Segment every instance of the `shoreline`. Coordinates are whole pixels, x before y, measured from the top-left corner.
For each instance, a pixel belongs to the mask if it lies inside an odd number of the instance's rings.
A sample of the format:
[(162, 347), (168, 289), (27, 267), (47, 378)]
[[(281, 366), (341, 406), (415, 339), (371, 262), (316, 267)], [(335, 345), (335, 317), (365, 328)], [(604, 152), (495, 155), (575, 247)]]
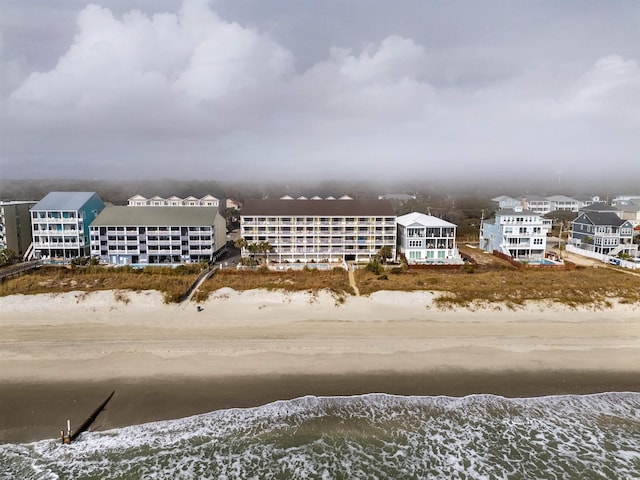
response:
[(68, 418), (77, 426), (113, 389), (117, 392), (100, 422), (103, 429), (200, 414), (223, 408), (248, 407), (307, 395), (328, 396), (373, 393), (462, 396), (478, 393), (515, 397), (598, 393), (608, 391), (640, 391), (640, 305), (615, 304), (607, 310), (569, 308), (540, 302), (513, 311), (495, 304), (488, 308), (445, 310), (435, 309), (431, 292), (380, 292), (368, 297), (350, 297), (339, 303), (328, 291), (315, 294), (220, 289), (198, 311), (195, 304), (165, 305), (159, 292), (72, 292), (68, 294), (0, 297), (0, 442), (23, 442), (56, 437)]
[(437, 396), (460, 397), (478, 394), (488, 394), (511, 398), (521, 398), (563, 395), (587, 395), (608, 392), (640, 392), (640, 380), (636, 372), (526, 371), (452, 371), (424, 374), (371, 373), (362, 375), (327, 375), (251, 376), (209, 378), (170, 377), (136, 378), (87, 382), (0, 382), (0, 443), (22, 443), (49, 439), (57, 441), (60, 429), (64, 429), (68, 418), (76, 428), (112, 390), (116, 392), (106, 410), (102, 412), (93, 428), (100, 431), (158, 421), (177, 419), (224, 409), (257, 407), (279, 400), (288, 400), (305, 396), (350, 396), (374, 393), (408, 396)]

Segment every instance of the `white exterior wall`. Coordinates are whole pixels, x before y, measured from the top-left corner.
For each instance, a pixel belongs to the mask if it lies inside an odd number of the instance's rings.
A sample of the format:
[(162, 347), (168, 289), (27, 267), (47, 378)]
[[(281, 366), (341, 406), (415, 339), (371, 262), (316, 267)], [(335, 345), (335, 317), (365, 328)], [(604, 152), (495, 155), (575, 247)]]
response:
[[(241, 237), (250, 243), (268, 242), (273, 248), (273, 252), (268, 255), (269, 260), (281, 262), (304, 262), (315, 261), (342, 262), (346, 259), (358, 262), (367, 262), (376, 255), (383, 246), (390, 245), (394, 259), (396, 252), (396, 217), (378, 217), (314, 216), (241, 216)], [(249, 252), (243, 250), (243, 257), (249, 256)]]
[(208, 195), (200, 199), (193, 197), (182, 198), (176, 197), (163, 198), (158, 196), (148, 199), (139, 195), (137, 195), (128, 199), (128, 206), (192, 206), (196, 207), (200, 206), (205, 207), (219, 207), (220, 200), (215, 197)]
[[(439, 219), (433, 223), (428, 223), (429, 216), (418, 214), (409, 214), (398, 218), (398, 248), (399, 254), (403, 254), (410, 265), (429, 264), (458, 264), (463, 263), (455, 241), (457, 227), (453, 224), (445, 223)], [(421, 219), (426, 220), (422, 223)]]
[[(195, 263), (212, 260), (212, 255), (217, 251), (214, 226), (91, 226), (91, 255), (104, 263), (116, 265), (136, 264), (147, 265), (187, 263)], [(226, 240), (226, 231), (222, 230), (222, 238)]]
[(494, 222), (485, 222), (482, 227), (481, 236), (481, 248), (490, 253), (496, 250), (517, 259), (537, 259), (544, 258), (544, 253), (546, 249), (546, 235), (550, 228), (550, 223), (544, 220), (538, 215), (533, 215), (522, 212), (514, 212), (506, 214), (497, 213)]
[(84, 219), (81, 211), (63, 211), (59, 210), (43, 211), (32, 211), (31, 221), (32, 225), (32, 240), (33, 248), (40, 253), (41, 258), (71, 258), (86, 255), (85, 249), (84, 224)]

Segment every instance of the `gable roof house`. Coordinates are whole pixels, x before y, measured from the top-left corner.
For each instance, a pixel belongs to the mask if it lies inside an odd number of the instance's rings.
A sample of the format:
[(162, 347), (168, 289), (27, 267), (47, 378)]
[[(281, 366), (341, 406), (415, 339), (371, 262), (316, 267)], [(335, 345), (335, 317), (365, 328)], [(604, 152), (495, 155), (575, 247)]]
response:
[(632, 244), (633, 234), (633, 225), (627, 220), (622, 219), (613, 212), (582, 212), (572, 223), (572, 227), (570, 241), (572, 245), (582, 249), (594, 252), (613, 256), (623, 252), (633, 255), (637, 252), (637, 245)]

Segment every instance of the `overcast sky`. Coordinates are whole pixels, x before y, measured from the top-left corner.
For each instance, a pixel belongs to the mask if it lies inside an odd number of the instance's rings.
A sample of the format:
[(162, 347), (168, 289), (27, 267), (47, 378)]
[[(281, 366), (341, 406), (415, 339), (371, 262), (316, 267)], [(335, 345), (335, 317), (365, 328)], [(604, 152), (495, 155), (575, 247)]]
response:
[(208, 179), (221, 180), (298, 179), (382, 179), (532, 177), (598, 178), (618, 175), (640, 179), (640, 1), (577, 1), (277, 0), (98, 0), (92, 4), (78, 0), (0, 0), (0, 178)]

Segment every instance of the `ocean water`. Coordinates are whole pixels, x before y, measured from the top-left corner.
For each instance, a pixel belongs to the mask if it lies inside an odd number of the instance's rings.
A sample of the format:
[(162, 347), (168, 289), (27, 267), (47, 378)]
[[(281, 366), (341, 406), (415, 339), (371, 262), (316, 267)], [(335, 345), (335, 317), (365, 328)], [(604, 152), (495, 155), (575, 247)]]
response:
[(488, 395), (475, 395), (462, 398), (442, 397), (407, 397), (376, 394), (348, 397), (305, 397), (289, 401), (281, 401), (255, 408), (224, 410), (186, 418), (85, 434), (73, 445), (61, 445), (56, 440), (0, 445), (0, 479), (7, 479), (423, 479), (640, 479), (640, 393), (605, 393), (585, 396), (563, 396), (511, 399)]

